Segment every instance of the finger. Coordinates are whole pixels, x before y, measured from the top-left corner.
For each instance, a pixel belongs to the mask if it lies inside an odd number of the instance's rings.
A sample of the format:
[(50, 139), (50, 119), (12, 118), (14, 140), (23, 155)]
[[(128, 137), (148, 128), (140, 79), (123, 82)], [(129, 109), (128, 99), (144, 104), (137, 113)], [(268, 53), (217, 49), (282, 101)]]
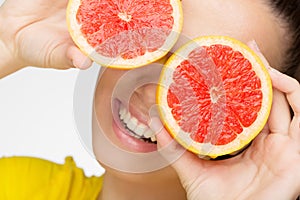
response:
[(48, 57), (47, 55), (48, 60), (45, 65), (45, 67), (49, 68), (62, 69), (77, 68), (82, 69), (86, 69), (91, 66), (92, 62), (89, 58), (84, 55), (83, 54), (78, 48), (73, 45), (67, 44), (63, 44), (65, 45), (58, 45), (52, 49), (48, 55)]
[(284, 91), (282, 91), (279, 87), (278, 89), (278, 84), (280, 85), (278, 82), (277, 78), (274, 76), (274, 72), (277, 71), (270, 66), (267, 60), (262, 53), (259, 48), (256, 42), (251, 40), (248, 44), (250, 48), (254, 50), (257, 55), (258, 55), (269, 72), (272, 82), (273, 88), (274, 86), (273, 94), (273, 98), (272, 107), (268, 122), (268, 125), (271, 133), (276, 133), (283, 134), (287, 135), (289, 132), (289, 130), (291, 119), (289, 104), (285, 96)]
[(289, 133), (289, 129), (291, 121), (290, 108), (287, 100), (284, 93), (281, 92), (274, 88), (273, 93), (273, 99), (271, 112), (269, 117), (268, 122), (269, 129), (271, 133), (288, 135), (287, 134)]
[(202, 170), (204, 169), (203, 165), (203, 161), (196, 155), (190, 152), (185, 149), (174, 140), (169, 134), (163, 126), (158, 118), (152, 118), (150, 125), (151, 129), (156, 132), (156, 136), (158, 144), (158, 148), (160, 153), (172, 166), (178, 174), (181, 180), (181, 181), (185, 182), (190, 180), (194, 178), (198, 174), (202, 174)]
[[(278, 70), (271, 68), (269, 68), (269, 72), (273, 83), (274, 88), (278, 89), (279, 90), (284, 93), (285, 93), (288, 104), (292, 109), (294, 115), (289, 129), (287, 129), (290, 136), (298, 141), (300, 140), (300, 101), (299, 103), (300, 95), (300, 87), (299, 82), (295, 79), (278, 71)], [(280, 111), (277, 115), (281, 117)]]
[(186, 150), (173, 139), (166, 130), (160, 121), (160, 119), (156, 117), (152, 117), (151, 120), (151, 122), (149, 124), (150, 128), (154, 131), (157, 139), (157, 145), (158, 149), (163, 156), (164, 158), (168, 160), (170, 164), (172, 164), (183, 155)]
[(291, 137), (299, 141), (300, 137), (300, 101), (299, 103), (300, 95), (300, 86), (298, 81), (274, 69), (272, 69), (271, 71), (270, 69), (270, 74), (274, 83), (274, 86), (286, 94), (288, 102), (291, 107), (293, 111), (294, 115), (293, 119), (290, 125), (289, 134), (290, 132)]
[(300, 117), (298, 116), (294, 116), (292, 121), (291, 123), (290, 130), (290, 134), (292, 138), (298, 141), (300, 141)]
[(272, 81), (273, 87), (284, 93), (286, 93), (288, 101), (292, 108), (296, 116), (300, 114), (300, 105), (298, 102), (300, 98), (300, 87), (299, 82), (295, 79), (287, 75), (282, 73), (275, 69), (270, 66), (268, 62), (259, 49), (255, 41), (252, 41), (248, 43), (249, 47), (253, 49), (258, 55), (261, 59), (267, 68), (271, 77)]
[(74, 67), (81, 69), (85, 69), (89, 68), (92, 64), (92, 63), (91, 59), (90, 59), (81, 52), (78, 48), (74, 46), (70, 46), (67, 51), (67, 56), (71, 62)]
[(269, 63), (260, 50), (257, 44), (253, 39), (252, 41), (251, 41), (247, 43), (250, 48), (256, 53), (263, 63), (266, 68), (270, 68), (270, 67)]
[(294, 115), (299, 116), (300, 114), (300, 105), (299, 101), (300, 97), (300, 87), (299, 82), (295, 79), (278, 71), (278, 70), (273, 69), (269, 69), (270, 74), (273, 84), (274, 87), (286, 94), (288, 101), (294, 113)]
[(65, 43), (67, 44), (57, 44), (49, 47), (44, 57), (44, 63), (38, 64), (38, 66), (42, 66), (46, 68), (63, 69), (75, 68), (74, 67), (72, 61), (68, 58), (67, 53), (67, 51), (70, 45), (70, 44)]

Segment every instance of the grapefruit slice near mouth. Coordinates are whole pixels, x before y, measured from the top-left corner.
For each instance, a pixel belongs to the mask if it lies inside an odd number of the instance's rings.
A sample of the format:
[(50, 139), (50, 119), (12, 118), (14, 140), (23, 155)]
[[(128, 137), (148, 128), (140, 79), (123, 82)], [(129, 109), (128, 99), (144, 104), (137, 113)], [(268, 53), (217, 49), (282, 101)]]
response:
[(231, 154), (241, 149), (251, 142), (260, 132), (267, 121), (270, 112), (272, 101), (272, 84), (266, 69), (259, 57), (247, 46), (239, 41), (232, 38), (221, 36), (208, 36), (198, 38), (187, 44), (180, 49), (171, 56), (165, 65), (162, 71), (157, 92), (157, 102), (159, 106), (160, 116), (165, 126), (171, 135), (182, 145), (187, 149), (197, 154), (214, 158), (223, 155)]

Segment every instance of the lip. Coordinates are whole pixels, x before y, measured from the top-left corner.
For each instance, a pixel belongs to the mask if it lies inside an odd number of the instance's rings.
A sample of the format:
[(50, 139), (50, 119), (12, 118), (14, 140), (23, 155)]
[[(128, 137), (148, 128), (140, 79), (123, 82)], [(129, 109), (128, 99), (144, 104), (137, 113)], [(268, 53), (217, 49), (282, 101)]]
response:
[(114, 132), (119, 140), (121, 141), (123, 145), (124, 145), (130, 150), (134, 152), (144, 153), (156, 151), (157, 149), (157, 145), (155, 144), (145, 142), (133, 137), (134, 136), (129, 135), (127, 130), (125, 129), (120, 120), (119, 115), (119, 110), (121, 102), (118, 100), (114, 100), (113, 105), (113, 121), (112, 125)]

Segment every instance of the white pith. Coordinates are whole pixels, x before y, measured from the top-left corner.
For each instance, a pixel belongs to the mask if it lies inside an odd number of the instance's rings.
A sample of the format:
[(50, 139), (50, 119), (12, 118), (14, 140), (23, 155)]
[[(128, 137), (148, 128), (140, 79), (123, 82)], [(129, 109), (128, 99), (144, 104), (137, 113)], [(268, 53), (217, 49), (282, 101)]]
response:
[(152, 142), (156, 142), (157, 141), (156, 138), (155, 133), (146, 125), (138, 121), (138, 119), (131, 115), (131, 114), (126, 108), (124, 105), (120, 105), (119, 114), (120, 119), (124, 126), (128, 131), (130, 135), (138, 139), (148, 139), (152, 141)]
[(119, 13), (118, 15), (120, 19), (121, 19), (127, 22), (130, 22), (132, 18), (132, 16), (126, 13)]

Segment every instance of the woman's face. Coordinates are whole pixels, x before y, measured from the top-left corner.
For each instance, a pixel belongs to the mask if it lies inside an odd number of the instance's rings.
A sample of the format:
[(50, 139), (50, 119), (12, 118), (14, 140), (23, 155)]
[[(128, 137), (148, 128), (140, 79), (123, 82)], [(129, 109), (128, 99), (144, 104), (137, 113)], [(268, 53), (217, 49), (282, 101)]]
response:
[[(131, 70), (103, 69), (96, 92), (95, 100), (96, 112), (98, 122), (106, 137), (116, 146), (121, 149), (129, 152), (146, 153), (156, 150), (155, 137), (150, 137), (154, 134), (149, 127), (150, 115), (154, 114), (155, 106), (155, 100), (156, 82), (160, 73), (161, 66), (158, 64), (149, 64), (151, 65)], [(182, 36), (174, 47), (172, 51), (176, 50), (190, 39), (201, 36), (210, 35), (224, 35), (233, 37), (246, 43), (254, 39), (262, 51), (273, 67), (279, 68), (282, 61), (285, 41), (283, 41), (285, 31), (282, 28), (281, 24), (268, 6), (261, 0), (221, 0), (217, 1), (197, 0), (183, 0), (182, 2), (184, 21), (182, 32)], [(94, 137), (93, 142), (96, 158), (100, 143)], [(138, 139), (132, 135), (141, 135), (142, 131), (150, 139)]]

